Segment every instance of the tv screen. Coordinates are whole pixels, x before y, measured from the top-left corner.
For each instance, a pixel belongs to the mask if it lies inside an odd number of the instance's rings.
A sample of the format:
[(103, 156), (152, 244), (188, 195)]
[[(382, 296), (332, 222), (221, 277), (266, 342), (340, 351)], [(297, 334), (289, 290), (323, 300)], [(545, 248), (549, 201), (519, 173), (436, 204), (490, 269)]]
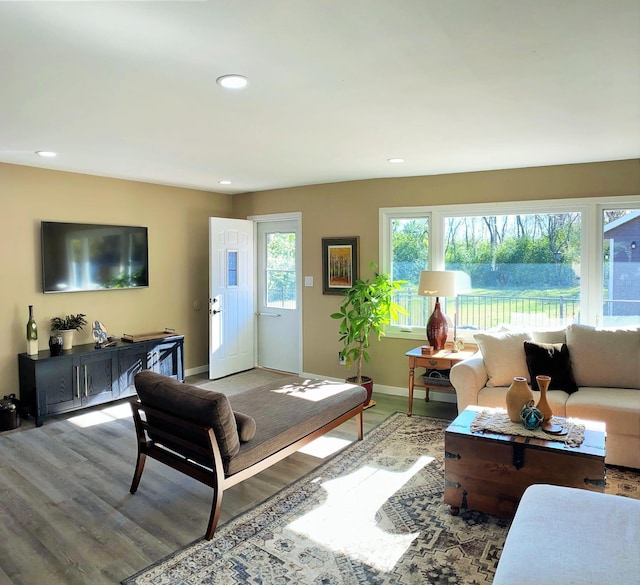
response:
[(69, 292), (147, 287), (149, 283), (148, 276), (148, 250), (147, 227), (50, 222), (42, 221), (41, 228), (43, 293)]

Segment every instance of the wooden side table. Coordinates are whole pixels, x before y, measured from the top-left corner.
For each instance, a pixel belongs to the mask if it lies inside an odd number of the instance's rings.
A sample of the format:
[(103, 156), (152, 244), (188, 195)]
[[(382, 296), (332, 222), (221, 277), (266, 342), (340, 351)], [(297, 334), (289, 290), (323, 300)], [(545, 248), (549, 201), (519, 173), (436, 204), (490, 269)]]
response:
[(429, 401), (429, 390), (434, 389), (448, 391), (456, 391), (451, 384), (443, 384), (415, 383), (415, 367), (422, 367), (431, 370), (448, 370), (455, 364), (471, 357), (475, 352), (469, 351), (453, 352), (447, 349), (441, 350), (430, 355), (423, 355), (419, 346), (407, 352), (406, 355), (409, 359), (409, 385), (408, 408), (408, 416), (412, 416), (412, 406), (413, 402), (414, 386), (424, 387), (426, 391), (425, 401)]

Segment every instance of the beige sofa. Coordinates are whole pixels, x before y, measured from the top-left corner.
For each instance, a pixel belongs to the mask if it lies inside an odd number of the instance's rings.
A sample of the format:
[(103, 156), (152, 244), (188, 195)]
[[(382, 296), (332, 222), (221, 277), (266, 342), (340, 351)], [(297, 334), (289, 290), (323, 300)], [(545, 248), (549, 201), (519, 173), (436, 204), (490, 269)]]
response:
[(451, 383), (456, 390), (459, 413), (469, 404), (490, 407), (505, 407), (505, 395), (514, 376), (524, 376), (531, 382), (538, 373), (552, 376), (548, 399), (556, 416), (602, 421), (607, 425), (606, 463), (640, 469), (640, 329), (608, 330), (573, 324), (561, 331), (541, 331), (525, 332), (507, 331), (475, 335), (480, 350), (469, 359), (455, 365), (450, 372)]

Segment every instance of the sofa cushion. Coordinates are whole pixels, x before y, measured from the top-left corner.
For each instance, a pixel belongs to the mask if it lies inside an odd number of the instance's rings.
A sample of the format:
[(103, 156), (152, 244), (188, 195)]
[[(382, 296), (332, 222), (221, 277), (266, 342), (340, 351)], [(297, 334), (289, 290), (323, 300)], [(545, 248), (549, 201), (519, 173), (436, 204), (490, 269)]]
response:
[(567, 400), (566, 407), (566, 416), (589, 420), (601, 421), (606, 424), (607, 434), (614, 432), (619, 435), (640, 436), (640, 390), (635, 389), (613, 388), (581, 387), (579, 392), (570, 396)]
[(640, 330), (615, 330), (598, 329), (582, 325), (572, 324), (567, 329), (567, 343), (570, 353), (573, 371), (578, 386), (613, 388), (640, 388)]
[(564, 390), (569, 394), (579, 391), (573, 375), (568, 348), (565, 343), (539, 343), (524, 341), (524, 348), (528, 369), (530, 376), (532, 390), (539, 391), (536, 375), (545, 375), (551, 377), (549, 390)]
[(241, 412), (234, 412), (239, 439), (241, 443), (250, 441), (256, 435), (256, 422), (254, 418)]
[(531, 331), (531, 337), (533, 341), (540, 343), (566, 343), (566, 331), (564, 328), (560, 330), (535, 330)]
[(500, 332), (495, 334), (481, 333), (476, 334), (474, 338), (479, 347), (483, 357), (488, 376), (487, 386), (492, 387), (509, 386), (515, 376), (523, 377), (529, 380), (529, 374), (524, 352), (523, 341), (532, 339), (527, 332)]
[[(138, 395), (142, 404), (194, 422), (203, 426), (212, 428), (219, 446), (223, 461), (227, 461), (240, 451), (240, 441), (237, 430), (236, 421), (227, 396), (221, 393), (183, 383), (168, 377), (146, 370), (136, 374), (134, 381)], [(192, 433), (185, 432), (182, 437), (188, 440), (199, 442), (196, 435)], [(178, 446), (169, 444), (166, 440), (158, 441), (180, 452), (184, 450)], [(176, 434), (172, 426), (169, 432)], [(156, 423), (160, 429), (164, 425)]]

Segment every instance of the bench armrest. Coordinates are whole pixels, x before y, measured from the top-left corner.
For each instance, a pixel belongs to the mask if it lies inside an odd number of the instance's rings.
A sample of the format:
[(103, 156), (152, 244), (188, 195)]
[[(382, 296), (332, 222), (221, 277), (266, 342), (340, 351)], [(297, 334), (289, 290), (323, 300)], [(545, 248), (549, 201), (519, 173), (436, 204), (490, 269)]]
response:
[(458, 410), (460, 414), (467, 405), (478, 405), (478, 393), (486, 384), (488, 377), (482, 355), (478, 350), (471, 358), (455, 364), (452, 368), (450, 374), (450, 380), (456, 391)]

